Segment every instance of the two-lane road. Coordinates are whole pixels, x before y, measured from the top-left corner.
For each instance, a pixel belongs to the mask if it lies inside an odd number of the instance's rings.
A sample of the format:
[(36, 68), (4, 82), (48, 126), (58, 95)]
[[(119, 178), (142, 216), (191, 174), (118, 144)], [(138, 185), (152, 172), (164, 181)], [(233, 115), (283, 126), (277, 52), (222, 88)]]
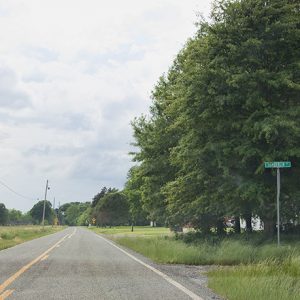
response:
[(31, 241), (0, 252), (0, 299), (20, 299), (24, 300), (45, 299), (148, 299), (203, 299), (170, 277), (144, 262), (105, 239), (85, 229), (77, 228), (69, 228), (60, 232)]

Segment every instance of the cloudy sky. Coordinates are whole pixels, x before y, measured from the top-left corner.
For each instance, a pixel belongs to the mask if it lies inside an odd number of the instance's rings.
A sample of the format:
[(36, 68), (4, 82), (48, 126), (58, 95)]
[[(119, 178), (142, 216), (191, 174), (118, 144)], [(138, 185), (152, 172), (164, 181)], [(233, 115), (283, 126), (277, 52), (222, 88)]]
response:
[[(46, 179), (48, 179), (51, 188), (48, 194), (50, 200), (62, 203), (72, 201), (89, 201), (104, 186), (123, 188), (127, 172), (131, 165), (131, 158), (128, 154), (132, 140), (131, 120), (142, 113), (147, 113), (150, 102), (150, 92), (161, 74), (167, 71), (175, 56), (188, 38), (193, 36), (198, 13), (208, 17), (210, 6), (210, 0), (125, 0), (42, 0), (0, 0), (0, 200), (9, 208), (16, 208), (24, 211), (29, 210), (36, 201), (43, 198)], [(25, 197), (12, 193), (4, 184)]]

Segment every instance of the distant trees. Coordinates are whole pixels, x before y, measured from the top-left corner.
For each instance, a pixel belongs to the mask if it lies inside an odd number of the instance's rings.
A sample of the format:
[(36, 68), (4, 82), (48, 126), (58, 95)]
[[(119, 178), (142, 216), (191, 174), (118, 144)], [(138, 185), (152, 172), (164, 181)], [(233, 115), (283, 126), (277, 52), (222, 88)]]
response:
[(0, 225), (6, 225), (8, 222), (8, 211), (3, 203), (0, 203)]
[(102, 198), (108, 193), (115, 192), (119, 191), (118, 190), (114, 188), (109, 188), (103, 187), (99, 193), (94, 196), (92, 202), (91, 207), (93, 208), (98, 204), (101, 199)]
[(0, 225), (23, 225), (32, 224), (33, 222), (33, 220), (30, 214), (28, 213), (22, 213), (21, 211), (14, 209), (7, 209), (3, 203), (0, 203)]
[(300, 10), (298, 1), (288, 0), (277, 0), (271, 1), (255, 0), (227, 1), (215, 1), (210, 23), (200, 22), (196, 36), (189, 40), (180, 52), (166, 76), (161, 77), (152, 94), (153, 100), (149, 117), (142, 116), (133, 122), (135, 145), (138, 150), (133, 155), (138, 164), (130, 171), (125, 191), (133, 203), (135, 195), (139, 200), (136, 207), (141, 206), (151, 220), (165, 222), (171, 225), (180, 225), (189, 224), (207, 233), (213, 227), (223, 234), (224, 217), (229, 216), (243, 217), (246, 221), (248, 230), (251, 231), (251, 216), (258, 216), (263, 220), (266, 233), (272, 233), (275, 227), (275, 186), (276, 182), (274, 170), (264, 170), (263, 161), (291, 160), (293, 167), (282, 172), (282, 218), (287, 222), (292, 222), (300, 218), (300, 196), (298, 179), (300, 175), (300, 119), (299, 88), (300, 74), (299, 69), (300, 53), (299, 16)]
[(25, 213), (22, 213), (21, 211), (14, 209), (9, 209), (8, 212), (8, 224), (11, 225), (25, 225), (32, 224), (33, 222), (33, 220), (29, 212)]
[[(30, 214), (33, 220), (34, 225), (35, 224), (39, 224), (42, 222), (43, 212), (44, 200), (41, 200), (34, 205), (30, 211)], [(45, 206), (45, 224), (52, 224), (54, 216), (54, 211), (53, 213), (52, 205), (50, 201), (46, 201)]]
[(85, 226), (90, 224), (92, 223), (91, 220), (91, 215), (92, 209), (89, 205), (80, 215), (77, 219), (77, 225), (81, 226)]
[(77, 202), (70, 202), (72, 203), (68, 203), (68, 206), (66, 210), (65, 209), (64, 217), (66, 225), (74, 226), (75, 225), (87, 225), (86, 223), (84, 224), (78, 224), (83, 222), (81, 221), (83, 220), (79, 221), (79, 220), (81, 216), (90, 206), (91, 205), (90, 202), (83, 203)]
[(16, 225), (21, 223), (23, 214), (22, 213), (21, 211), (14, 209), (10, 209), (8, 212), (8, 219), (10, 224), (12, 224)]
[(96, 217), (96, 225), (103, 226), (112, 226), (123, 225), (128, 224), (130, 219), (129, 214), (129, 208), (127, 200), (125, 195), (121, 192), (109, 192), (103, 197), (101, 199), (97, 204), (92, 214)]

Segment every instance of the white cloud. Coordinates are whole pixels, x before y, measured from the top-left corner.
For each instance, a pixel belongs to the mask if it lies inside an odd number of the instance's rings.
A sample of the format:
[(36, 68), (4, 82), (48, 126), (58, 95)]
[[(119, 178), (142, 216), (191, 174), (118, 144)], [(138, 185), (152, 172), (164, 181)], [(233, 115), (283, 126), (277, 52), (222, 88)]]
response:
[(50, 198), (56, 196), (57, 201), (65, 202), (74, 200), (85, 201), (91, 199), (103, 185), (122, 188), (132, 159), (127, 155), (132, 140), (130, 122), (134, 117), (147, 112), (150, 101), (150, 92), (161, 74), (166, 71), (185, 42), (195, 31), (196, 13), (200, 11), (207, 16), (209, 9), (209, 1), (154, 0), (150, 1), (130, 0), (126, 1), (118, 0), (107, 1), (99, 0), (26, 0), (0, 1), (0, 178), (19, 192), (29, 196), (34, 200), (21, 199), (0, 187), (0, 201), (11, 207), (29, 210), (36, 198), (42, 198), (44, 181), (48, 178), (51, 184)]
[(24, 108), (30, 106), (30, 103), (27, 94), (18, 87), (18, 81), (16, 75), (12, 70), (5, 67), (0, 67), (0, 109), (19, 109)]

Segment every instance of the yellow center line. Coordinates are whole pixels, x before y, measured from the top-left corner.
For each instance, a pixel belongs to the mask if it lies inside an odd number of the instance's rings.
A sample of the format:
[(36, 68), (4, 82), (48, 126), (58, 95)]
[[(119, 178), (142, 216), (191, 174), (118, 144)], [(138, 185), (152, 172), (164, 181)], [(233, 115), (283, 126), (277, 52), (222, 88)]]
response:
[(9, 296), (15, 291), (13, 290), (7, 290), (2, 294), (0, 296), (0, 300), (4, 300), (5, 299)]
[(42, 261), (46, 260), (49, 256), (50, 255), (45, 255), (42, 259), (41, 257), (41, 261)]
[[(39, 256), (24, 266), (14, 274), (5, 281), (0, 285), (0, 293), (2, 293), (6, 288), (8, 286), (13, 282), (21, 275), (24, 273), (31, 267), (38, 262), (51, 251), (58, 245), (66, 239), (69, 235), (68, 233), (66, 236), (65, 236), (61, 239), (55, 244)], [(2, 300), (1, 297), (0, 300)]]

